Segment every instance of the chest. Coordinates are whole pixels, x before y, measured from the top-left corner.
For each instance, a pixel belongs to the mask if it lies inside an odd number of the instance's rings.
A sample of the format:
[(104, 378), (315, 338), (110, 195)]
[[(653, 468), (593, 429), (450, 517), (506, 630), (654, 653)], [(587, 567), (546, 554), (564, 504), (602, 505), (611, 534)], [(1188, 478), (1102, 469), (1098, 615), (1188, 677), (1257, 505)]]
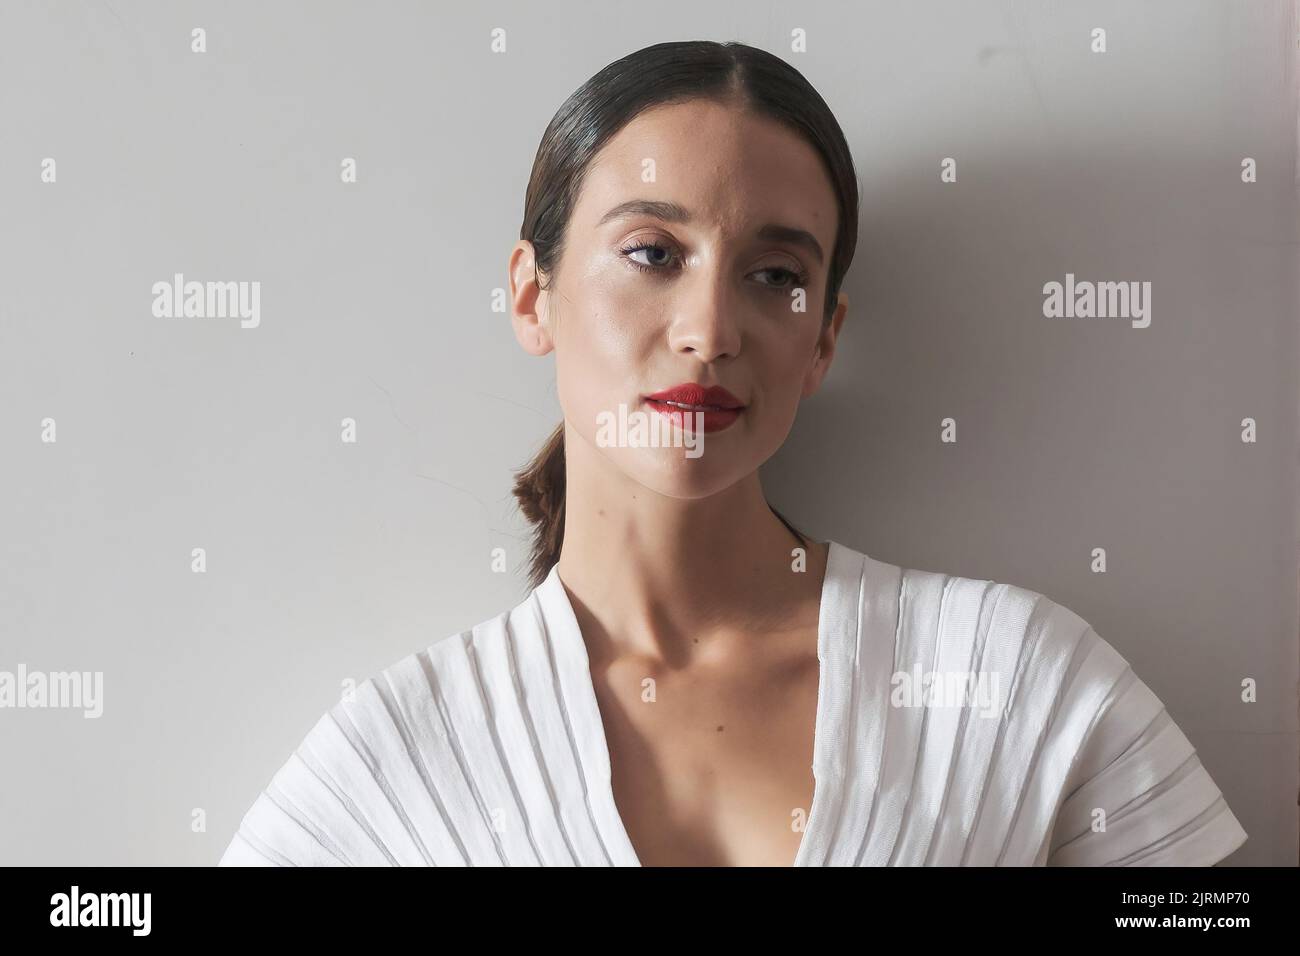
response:
[(815, 628), (772, 639), (761, 654), (669, 670), (651, 668), (633, 661), (615, 661), (593, 680), (609, 750), (613, 791), (620, 817), (643, 866), (791, 866), (799, 848), (815, 788), (812, 770), (819, 675)]

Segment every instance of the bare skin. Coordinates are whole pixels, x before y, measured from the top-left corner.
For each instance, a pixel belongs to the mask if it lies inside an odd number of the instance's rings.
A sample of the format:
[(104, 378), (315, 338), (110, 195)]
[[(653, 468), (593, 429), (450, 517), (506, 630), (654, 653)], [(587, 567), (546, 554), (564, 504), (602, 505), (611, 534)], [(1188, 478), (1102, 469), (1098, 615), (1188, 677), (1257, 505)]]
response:
[[(617, 133), (591, 164), (572, 214), (560, 263), (539, 284), (531, 244), (520, 240), (511, 254), (512, 321), (518, 342), (533, 355), (556, 353), (557, 386), (564, 413), (567, 486), (565, 532), (558, 568), (583, 632), (609, 749), (616, 805), (643, 865), (791, 865), (803, 835), (792, 823), (809, 812), (813, 790), (811, 767), (818, 686), (817, 629), (827, 545), (810, 542), (802, 571), (794, 563), (799, 542), (769, 510), (757, 469), (785, 442), (801, 400), (815, 393), (829, 368), (848, 302), (841, 292), (830, 323), (823, 323), (825, 284), (838, 221), (834, 192), (815, 149), (794, 132), (728, 104), (697, 100), (646, 111)], [(684, 382), (724, 386), (747, 405), (733, 426), (705, 437), (704, 455), (688, 460), (678, 448), (601, 447), (596, 440), (597, 414), (624, 404), (636, 410), (646, 394)], [(602, 222), (606, 212), (633, 198), (676, 203), (691, 217), (687, 223), (645, 212)], [(759, 228), (774, 223), (804, 231), (814, 242), (758, 237)], [(792, 275), (807, 292), (806, 312), (791, 308)], [(629, 257), (644, 265), (672, 261), (651, 275), (630, 265)], [(648, 240), (664, 253), (627, 252)], [(643, 179), (646, 157), (657, 166), (653, 183)]]
[[(772, 600), (772, 614), (690, 633), (657, 632), (661, 647), (679, 657), (670, 660), (629, 650), (587, 609), (571, 597), (591, 658), (592, 676), (610, 750), (613, 793), (629, 836), (643, 865), (738, 866), (790, 866), (796, 855), (806, 820), (815, 787), (811, 769), (819, 674), (816, 650), (819, 600), (806, 586), (821, 582), (825, 565), (825, 544), (810, 547), (807, 581), (787, 583), (786, 594)], [(654, 701), (644, 700), (643, 681), (654, 680)]]

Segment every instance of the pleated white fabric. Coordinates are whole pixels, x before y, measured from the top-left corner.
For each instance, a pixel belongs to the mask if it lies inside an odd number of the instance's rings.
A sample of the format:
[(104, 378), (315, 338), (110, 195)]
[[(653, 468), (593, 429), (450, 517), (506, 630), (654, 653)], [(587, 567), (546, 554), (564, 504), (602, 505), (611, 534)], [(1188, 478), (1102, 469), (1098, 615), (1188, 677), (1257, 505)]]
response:
[[(1211, 865), (1241, 846), (1247, 836), (1187, 739), (1155, 696), (1118, 653), (1075, 613), (1035, 592), (1006, 584), (900, 568), (831, 541), (820, 611), (818, 650), (821, 665), (813, 755), (814, 797), (794, 866), (973, 865)], [(640, 864), (613, 799), (609, 756), (582, 635), (556, 568), (514, 609), (393, 664), (322, 716), (245, 814), (219, 865), (635, 866)], [(987, 695), (944, 699), (935, 688), (953, 686), (954, 675), (972, 675)], [(931, 695), (904, 693), (928, 683)]]

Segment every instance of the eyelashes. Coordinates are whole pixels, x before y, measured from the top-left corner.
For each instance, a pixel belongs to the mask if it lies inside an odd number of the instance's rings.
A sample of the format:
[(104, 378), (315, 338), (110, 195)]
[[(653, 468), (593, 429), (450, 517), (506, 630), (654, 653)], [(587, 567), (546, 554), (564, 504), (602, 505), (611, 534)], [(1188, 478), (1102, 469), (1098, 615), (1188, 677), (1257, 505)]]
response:
[[(651, 265), (638, 261), (632, 257), (634, 253), (652, 250), (656, 252), (668, 253), (670, 263), (673, 257), (671, 251), (658, 243), (642, 241), (620, 248), (620, 254), (631, 266), (644, 273), (662, 275), (669, 266), (666, 261), (663, 265)], [(767, 288), (775, 292), (788, 293), (792, 288), (807, 287), (811, 277), (805, 272), (774, 266), (754, 271), (761, 273), (777, 273), (787, 277), (789, 281), (785, 284), (761, 283)]]

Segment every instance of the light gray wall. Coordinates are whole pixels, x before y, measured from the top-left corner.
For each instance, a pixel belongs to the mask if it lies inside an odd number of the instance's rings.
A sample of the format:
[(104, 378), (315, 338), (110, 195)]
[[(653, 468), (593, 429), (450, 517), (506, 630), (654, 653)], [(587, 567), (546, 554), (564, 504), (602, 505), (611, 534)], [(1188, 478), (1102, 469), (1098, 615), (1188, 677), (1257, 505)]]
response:
[[(894, 563), (1031, 586), (1077, 611), (1126, 656), (1190, 737), (1251, 837), (1230, 863), (1295, 864), (1297, 851), (1297, 367), (1296, 14), (1293, 2), (653, 4), (180, 3), (112, 1), (0, 5), (0, 669), (102, 671), (103, 716), (58, 709), (0, 709), (0, 862), (62, 864), (214, 863), (259, 789), (338, 694), (412, 651), (509, 608), (523, 596), (524, 525), (512, 507), (511, 475), (559, 419), (551, 361), (527, 357), (489, 303), (519, 229), (524, 188), (540, 133), (564, 97), (604, 64), (650, 42), (687, 38), (740, 39), (788, 57), (823, 93), (849, 134), (864, 189), (859, 254), (846, 286), (853, 306), (827, 390), (806, 404), (788, 445), (764, 472), (771, 499), (804, 529)], [(1081, 279), (1151, 281), (1152, 321), (1044, 318), (1042, 286), (1071, 272)], [(261, 282), (260, 321), (154, 317), (151, 285), (174, 275)], [(492, 574), (488, 552), (506, 547), (513, 572)], [(342, 158), (357, 158), (359, 182), (340, 182)], [(1091, 28), (1106, 27), (1108, 52), (1090, 52)], [(808, 53), (790, 53), (791, 29), (807, 30)], [(939, 182), (942, 158), (957, 159), (957, 183)], [(357, 419), (358, 443), (340, 442), (342, 418)], [(1242, 157), (1257, 160), (1258, 183), (1241, 183)], [(489, 51), (491, 28), (506, 28), (506, 53)], [(1258, 681), (1258, 703), (1241, 702), (1242, 679)], [(957, 420), (957, 443), (939, 441), (944, 417)], [(1241, 442), (1242, 418), (1257, 420), (1258, 442)], [(207, 573), (190, 571), (194, 547), (206, 548)], [(207, 53), (190, 52), (196, 26), (207, 29)], [(57, 182), (41, 183), (43, 158), (56, 159)], [(1101, 547), (1109, 570), (1091, 572), (1092, 549)], [(55, 419), (57, 442), (40, 440), (44, 418)]]

